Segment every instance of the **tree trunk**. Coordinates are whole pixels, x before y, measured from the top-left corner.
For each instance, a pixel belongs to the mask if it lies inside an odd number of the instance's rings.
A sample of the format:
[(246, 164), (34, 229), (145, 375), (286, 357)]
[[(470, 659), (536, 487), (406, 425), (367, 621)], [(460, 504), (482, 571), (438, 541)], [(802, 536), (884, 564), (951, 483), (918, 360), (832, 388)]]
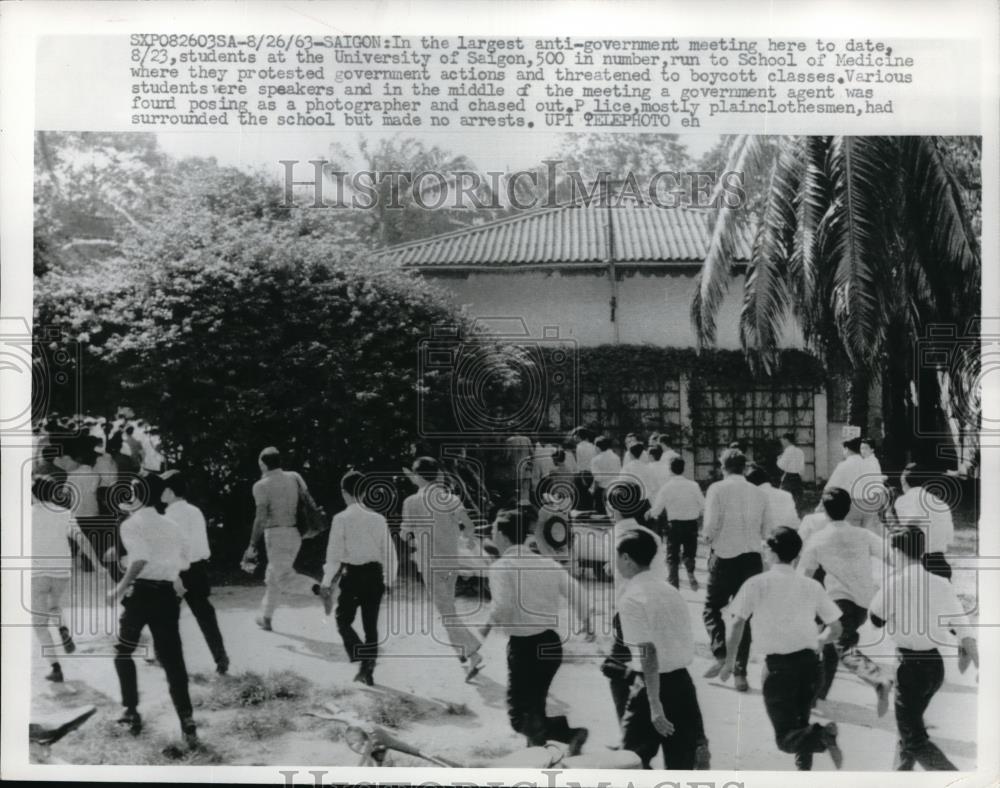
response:
[(848, 385), (848, 420), (850, 425), (861, 427), (863, 432), (868, 428), (869, 411), (870, 377), (868, 373), (856, 370), (851, 373)]

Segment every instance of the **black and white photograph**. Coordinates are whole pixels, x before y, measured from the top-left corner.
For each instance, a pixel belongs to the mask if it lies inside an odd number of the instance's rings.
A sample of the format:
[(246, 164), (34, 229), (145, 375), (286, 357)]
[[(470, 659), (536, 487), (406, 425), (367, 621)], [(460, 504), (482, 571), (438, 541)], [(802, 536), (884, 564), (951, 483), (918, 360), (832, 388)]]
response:
[[(829, 772), (874, 786), (906, 771), (975, 773), (994, 768), (995, 606), (989, 525), (995, 344), (996, 137), (974, 127), (967, 133), (918, 133), (900, 112), (877, 134), (871, 115), (895, 113), (911, 95), (813, 84), (867, 67), (888, 90), (906, 90), (908, 49), (888, 36), (809, 40), (706, 36), (698, 45), (651, 30), (634, 40), (500, 36), (374, 36), (224, 35), (139, 36), (128, 41), (131, 75), (105, 128), (44, 122), (86, 77), (67, 73), (59, 36), (39, 37), (35, 119), (30, 130), (30, 188), (3, 221), (30, 256), (3, 259), (28, 285), (31, 301), (3, 311), (4, 625), (19, 638), (19, 721), (5, 709), (4, 738), (19, 737), (32, 780), (62, 766), (107, 779), (223, 780), (216, 767), (254, 768), (239, 779), (315, 785), (367, 779), (407, 784), (414, 768), (433, 768), (437, 786), (455, 769), (534, 771), (607, 770), (629, 784), (755, 784), (754, 773)], [(388, 68), (430, 68), (438, 59), (446, 70), (402, 93)], [(697, 76), (699, 64), (745, 63), (757, 77)], [(351, 89), (353, 69), (371, 68), (372, 93)], [(695, 88), (668, 87), (683, 62)], [(11, 669), (14, 637), (5, 637), (4, 673)], [(815, 113), (797, 134), (790, 113)], [(749, 119), (785, 114), (772, 129)], [(31, 393), (14, 402), (7, 381)]]

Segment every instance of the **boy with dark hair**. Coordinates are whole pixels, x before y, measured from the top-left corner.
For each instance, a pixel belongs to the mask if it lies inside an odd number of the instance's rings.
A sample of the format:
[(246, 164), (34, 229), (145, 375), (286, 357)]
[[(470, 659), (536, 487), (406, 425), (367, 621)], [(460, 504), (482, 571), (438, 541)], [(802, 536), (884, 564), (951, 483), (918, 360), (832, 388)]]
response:
[(594, 510), (600, 514), (607, 514), (606, 498), (608, 489), (613, 481), (617, 479), (621, 471), (621, 462), (617, 455), (612, 448), (612, 442), (610, 437), (603, 435), (596, 439), (595, 446), (598, 452), (591, 462), (590, 469), (593, 479)]
[(211, 555), (205, 518), (200, 509), (187, 501), (187, 481), (185, 476), (177, 470), (171, 470), (162, 475), (164, 490), (161, 503), (166, 504), (165, 516), (173, 521), (179, 526), (187, 544), (190, 566), (180, 573), (180, 577), (185, 589), (184, 597), (196, 620), (215, 662), (217, 674), (223, 675), (228, 672), (229, 661), (214, 608), (209, 599), (211, 588), (208, 565)]
[(406, 472), (411, 481), (418, 487), (417, 492), (404, 500), (400, 535), (403, 545), (412, 545), (414, 561), (423, 579), (425, 592), (429, 595), (435, 610), (440, 614), (445, 633), (466, 672), (466, 681), (470, 681), (482, 669), (483, 659), (480, 653), (481, 643), (466, 624), (458, 620), (455, 602), (455, 587), (459, 565), (459, 541), (463, 531), (471, 532), (473, 525), (460, 499), (451, 493), (443, 483), (443, 476), (438, 462), (430, 457), (418, 457)]
[(700, 588), (694, 574), (695, 568), (699, 520), (704, 510), (705, 498), (698, 483), (684, 477), (685, 461), (676, 456), (670, 463), (671, 476), (659, 489), (649, 513), (651, 519), (661, 518), (667, 522), (664, 528), (667, 545), (667, 562), (669, 569), (669, 581), (675, 588), (679, 588), (679, 565), (683, 551), (683, 560), (692, 590)]
[(642, 530), (630, 530), (618, 537), (616, 567), (627, 582), (617, 604), (624, 644), (638, 652), (642, 673), (634, 680), (622, 720), (624, 748), (639, 754), (645, 768), (649, 769), (654, 756), (662, 747), (666, 769), (683, 769), (708, 768), (708, 750), (701, 713), (694, 684), (687, 669), (693, 660), (694, 644), (689, 613), (685, 602), (677, 590), (648, 571), (657, 553), (657, 544), (652, 535)]
[(927, 551), (921, 560), (925, 569), (947, 580), (951, 580), (952, 570), (945, 556), (954, 538), (954, 525), (950, 506), (933, 493), (924, 483), (933, 480), (933, 475), (913, 462), (904, 468), (900, 478), (903, 494), (896, 499), (894, 507), (899, 526), (918, 525), (926, 530), (925, 543)]
[(851, 506), (851, 497), (844, 489), (834, 488), (823, 493), (822, 504), (830, 522), (806, 543), (799, 562), (799, 570), (805, 577), (814, 577), (818, 569), (823, 571), (823, 583), (828, 594), (842, 611), (842, 631), (836, 642), (826, 644), (823, 651), (823, 677), (818, 694), (819, 699), (826, 699), (836, 673), (838, 661), (871, 686), (876, 691), (878, 716), (883, 716), (887, 712), (892, 682), (870, 658), (855, 650), (860, 638), (858, 631), (867, 618), (869, 605), (875, 593), (875, 583), (872, 574), (872, 559), (887, 560), (884, 542), (867, 529), (845, 522)]
[(516, 510), (500, 512), (493, 526), (493, 538), (502, 555), (488, 569), (492, 601), (489, 622), (480, 633), (485, 638), (493, 627), (503, 630), (509, 637), (507, 648), (508, 679), (507, 702), (512, 729), (526, 737), (528, 746), (542, 746), (549, 740), (567, 743), (567, 755), (578, 755), (588, 736), (587, 728), (571, 728), (565, 716), (549, 717), (545, 711), (549, 689), (562, 660), (562, 638), (558, 630), (560, 620), (566, 621), (562, 608), (564, 603), (575, 606), (577, 617), (591, 642), (593, 635), (585, 596), (566, 570), (549, 557), (534, 553), (524, 545), (526, 537), (533, 529), (539, 513), (533, 506), (523, 506)]
[(803, 450), (797, 446), (794, 433), (789, 432), (782, 435), (780, 439), (783, 449), (776, 461), (776, 465), (782, 472), (780, 483), (780, 489), (790, 493), (795, 501), (796, 507), (800, 504), (803, 490), (802, 477), (805, 467), (805, 458)]
[[(721, 457), (724, 473), (723, 480), (710, 486), (706, 496), (704, 520), (704, 533), (711, 550), (708, 563), (709, 573), (703, 616), (716, 662), (704, 675), (707, 679), (718, 675), (727, 657), (726, 627), (722, 612), (747, 579), (762, 572), (761, 543), (767, 534), (765, 519), (766, 500), (762, 491), (749, 483), (743, 475), (747, 457), (737, 450), (729, 449)], [(743, 638), (738, 643), (734, 674), (734, 687), (744, 693), (749, 690), (746, 674), (750, 648), (750, 630), (748, 626), (741, 628)]]
[(964, 673), (971, 661), (978, 669), (979, 663), (977, 643), (963, 607), (947, 580), (924, 569), (921, 564), (925, 549), (925, 535), (918, 526), (911, 526), (891, 531), (888, 540), (895, 570), (871, 604), (871, 620), (876, 627), (884, 627), (896, 643), (899, 660), (896, 676), (895, 715), (899, 734), (894, 769), (909, 772), (917, 762), (926, 770), (956, 770), (955, 766), (929, 738), (922, 715), (943, 683), (945, 670), (941, 652), (943, 646), (954, 647), (953, 631), (958, 636), (959, 670)]
[(113, 600), (124, 598), (114, 662), (120, 684), (124, 712), (118, 722), (136, 735), (142, 730), (142, 721), (137, 709), (139, 698), (135, 665), (132, 656), (144, 627), (149, 626), (157, 658), (165, 670), (171, 698), (180, 721), (182, 733), (188, 746), (194, 748), (198, 743), (188, 686), (188, 678), (179, 631), (180, 597), (184, 591), (179, 575), (189, 564), (186, 542), (178, 525), (156, 511), (165, 487), (158, 475), (151, 474), (131, 482), (133, 498), (137, 508), (121, 526), (121, 541), (127, 552), (128, 567), (125, 575), (108, 597)]
[(828, 626), (819, 640), (824, 645), (837, 639), (841, 633), (841, 611), (817, 582), (796, 572), (792, 565), (802, 549), (801, 539), (792, 528), (779, 527), (767, 539), (770, 569), (748, 579), (738, 592), (732, 606), (735, 620), (731, 628), (727, 658), (719, 677), (725, 679), (734, 670), (738, 645), (747, 622), (753, 615), (755, 643), (766, 656), (762, 679), (762, 691), (766, 710), (774, 728), (777, 745), (781, 751), (795, 754), (795, 761), (799, 770), (811, 770), (814, 753), (828, 751), (837, 769), (841, 768), (843, 757), (837, 742), (837, 725), (831, 722), (824, 726), (809, 721), (820, 673), (817, 646), (816, 617)]
[[(356, 470), (350, 470), (342, 478), (340, 484), (346, 509), (333, 517), (321, 587), (324, 598), (332, 598), (334, 582), (339, 579), (335, 618), (338, 630), (351, 663), (360, 662), (360, 668), (354, 680), (372, 686), (374, 669), (378, 652), (378, 619), (380, 607), (387, 583), (391, 584), (396, 575), (396, 554), (384, 516), (366, 509), (361, 501), (365, 480), (364, 474)], [(356, 633), (352, 624), (360, 608), (365, 642)]]

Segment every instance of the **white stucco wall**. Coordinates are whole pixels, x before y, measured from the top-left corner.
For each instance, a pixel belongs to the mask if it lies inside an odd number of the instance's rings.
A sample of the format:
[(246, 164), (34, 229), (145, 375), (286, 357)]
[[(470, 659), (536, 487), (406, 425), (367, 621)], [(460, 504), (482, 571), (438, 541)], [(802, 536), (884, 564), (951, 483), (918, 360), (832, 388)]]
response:
[[(456, 304), (467, 306), (471, 315), (478, 317), (522, 318), (532, 336), (542, 336), (543, 327), (557, 326), (560, 337), (587, 346), (615, 343), (615, 324), (611, 322), (609, 305), (611, 290), (606, 271), (564, 273), (557, 271), (520, 270), (508, 272), (481, 272), (443, 276), (428, 272), (426, 278), (451, 293)], [(695, 276), (690, 272), (634, 273), (623, 271), (618, 286), (616, 318), (619, 343), (682, 347), (694, 347), (696, 341), (690, 318), (690, 309), (695, 287)], [(717, 348), (739, 349), (738, 321), (742, 295), (741, 277), (733, 282), (717, 316)], [(797, 327), (790, 327), (784, 334), (784, 346), (802, 347), (802, 339)]]

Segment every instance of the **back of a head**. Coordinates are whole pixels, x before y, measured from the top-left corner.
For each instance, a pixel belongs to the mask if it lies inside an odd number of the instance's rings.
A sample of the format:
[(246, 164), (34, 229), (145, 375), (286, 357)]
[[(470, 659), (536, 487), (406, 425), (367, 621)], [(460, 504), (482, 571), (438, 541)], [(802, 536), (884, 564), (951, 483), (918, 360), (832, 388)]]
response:
[(540, 510), (531, 505), (522, 505), (514, 509), (502, 510), (496, 517), (495, 524), (498, 532), (515, 545), (523, 544), (533, 528)]
[(262, 450), (259, 456), (259, 460), (267, 469), (272, 470), (282, 467), (282, 459), (280, 451), (276, 447), (270, 446)]
[(665, 433), (659, 435), (658, 441), (661, 446), (665, 448), (670, 448), (670, 443), (669, 436)]
[(631, 529), (622, 534), (617, 541), (616, 550), (618, 554), (629, 556), (638, 566), (648, 567), (655, 558), (657, 550), (656, 542), (650, 534), (645, 531), (635, 529)]
[(185, 474), (178, 470), (171, 470), (162, 474), (161, 476), (165, 489), (169, 489), (179, 498), (186, 498), (188, 487), (187, 478)]
[(340, 487), (343, 493), (355, 499), (359, 499), (363, 491), (364, 481), (364, 475), (360, 470), (352, 469), (346, 472), (341, 478), (340, 483)]
[(416, 458), (412, 466), (412, 471), (423, 480), (431, 482), (436, 480), (440, 472), (440, 465), (433, 457), (426, 456)]
[(910, 525), (893, 529), (889, 534), (889, 543), (891, 548), (899, 551), (912, 561), (919, 561), (926, 551), (926, 538), (922, 529), (916, 525)]
[(746, 466), (746, 457), (739, 449), (729, 448), (722, 455), (721, 460), (723, 469), (728, 473), (742, 475)]
[(781, 438), (789, 442), (790, 444), (795, 445), (796, 441), (794, 433), (788, 432), (781, 435)]
[(581, 441), (591, 442), (593, 439), (593, 435), (590, 430), (581, 427), (576, 430), (575, 434), (578, 440)]
[(648, 507), (648, 503), (639, 484), (635, 481), (628, 480), (614, 482), (607, 491), (607, 504), (624, 518), (638, 518), (642, 516)]
[(611, 439), (607, 436), (602, 435), (598, 437), (595, 441), (595, 447), (600, 451), (605, 451), (611, 447)]
[(927, 474), (922, 467), (918, 463), (912, 462), (906, 465), (901, 473), (901, 481), (911, 488), (921, 487), (927, 478)]
[(851, 498), (849, 492), (839, 487), (827, 490), (823, 495), (821, 501), (823, 509), (831, 520), (836, 521), (841, 521), (845, 519), (850, 511), (851, 505)]
[(752, 484), (756, 486), (760, 486), (770, 481), (765, 470), (759, 466), (753, 464), (746, 473), (747, 480)]
[(679, 457), (675, 457), (670, 464), (671, 473), (677, 476), (683, 475), (686, 466), (683, 458)]
[(637, 460), (640, 459), (646, 447), (640, 442), (632, 444), (629, 448), (629, 453), (632, 458)]
[(165, 483), (159, 475), (155, 474), (150, 474), (133, 479), (131, 484), (134, 498), (141, 507), (148, 507), (155, 506), (160, 503), (165, 487)]
[(649, 447), (648, 452), (651, 459), (655, 462), (660, 461), (663, 455), (663, 448), (658, 444)]
[(767, 545), (777, 556), (781, 562), (788, 564), (795, 560), (802, 548), (802, 539), (795, 530), (786, 526), (781, 526), (774, 530), (766, 540)]
[(849, 451), (855, 454), (860, 453), (861, 438), (853, 438), (843, 442), (843, 447)]

